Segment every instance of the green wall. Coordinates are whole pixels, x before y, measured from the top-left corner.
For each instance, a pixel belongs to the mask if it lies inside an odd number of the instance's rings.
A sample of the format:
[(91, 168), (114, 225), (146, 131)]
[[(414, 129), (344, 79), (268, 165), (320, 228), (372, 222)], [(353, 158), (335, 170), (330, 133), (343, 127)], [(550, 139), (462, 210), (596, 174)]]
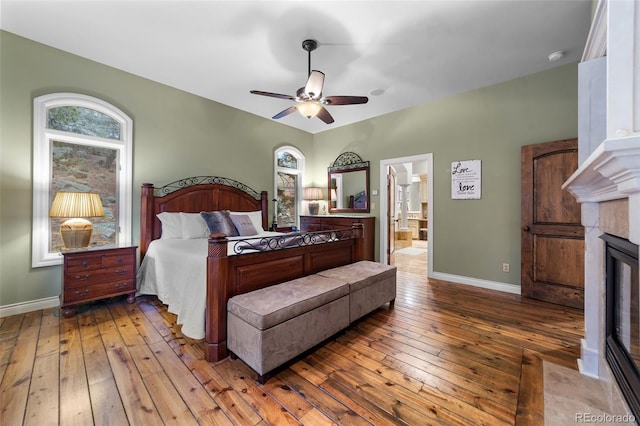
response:
[[(380, 160), (433, 152), (434, 169), (430, 176), (434, 182), (434, 241), (429, 243), (434, 255), (434, 271), (519, 285), (520, 243), (519, 231), (520, 201), (520, 146), (577, 136), (577, 64), (570, 65), (313, 135), (27, 40), (5, 32), (0, 33), (0, 306), (58, 296), (60, 292), (60, 267), (31, 268), (32, 164), (32, 98), (49, 93), (66, 91), (82, 93), (104, 99), (128, 113), (134, 121), (133, 241), (139, 240), (139, 187), (144, 182), (163, 184), (186, 176), (219, 175), (237, 179), (257, 189), (272, 192), (273, 173), (272, 154), (277, 146), (294, 145), (307, 156), (306, 182), (326, 183), (326, 168), (343, 151), (355, 151), (371, 163), (371, 189), (379, 189)], [(452, 160), (482, 159), (482, 200), (451, 200), (449, 170)], [(379, 199), (372, 197), (376, 207), (371, 213), (379, 218)], [(503, 273), (500, 266), (505, 262), (511, 264), (511, 273)]]
[(0, 306), (57, 296), (61, 287), (61, 267), (31, 268), (32, 168), (32, 120), (33, 98), (48, 93), (69, 91), (94, 96), (114, 104), (133, 118), (133, 242), (139, 242), (139, 211), (140, 185), (145, 182), (164, 184), (183, 177), (201, 175), (218, 175), (236, 179), (258, 190), (273, 191), (273, 150), (280, 145), (294, 145), (306, 155), (310, 155), (313, 137), (308, 133), (177, 90), (5, 32), (0, 32), (0, 250)]
[[(434, 185), (432, 235), (429, 249), (433, 251), (435, 272), (520, 285), (520, 147), (524, 145), (577, 137), (577, 64), (570, 64), (552, 70), (466, 93), (318, 134), (314, 138), (314, 176), (322, 175), (324, 168), (342, 151), (355, 151), (371, 163), (371, 189), (379, 189), (381, 160), (433, 152), (433, 170), (429, 173)], [(482, 198), (478, 200), (452, 200), (450, 194), (450, 162), (473, 159), (482, 160)], [(379, 218), (379, 197), (371, 197), (377, 208), (371, 212)], [(502, 263), (511, 264), (511, 273), (502, 272)]]

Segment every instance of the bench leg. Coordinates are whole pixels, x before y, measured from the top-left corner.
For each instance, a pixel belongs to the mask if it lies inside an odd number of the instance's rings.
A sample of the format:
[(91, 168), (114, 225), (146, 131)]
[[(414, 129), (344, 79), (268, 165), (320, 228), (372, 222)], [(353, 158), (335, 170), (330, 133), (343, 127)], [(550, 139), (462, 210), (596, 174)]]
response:
[(258, 374), (257, 379), (258, 382), (262, 385), (264, 385), (268, 379), (269, 380), (272, 376), (272, 373), (270, 372), (262, 375)]
[(394, 307), (395, 303), (395, 299), (392, 299), (389, 303), (389, 307), (390, 309)]
[(228, 351), (229, 355), (229, 357), (233, 360), (239, 359), (238, 358), (238, 356), (234, 353), (232, 351)]

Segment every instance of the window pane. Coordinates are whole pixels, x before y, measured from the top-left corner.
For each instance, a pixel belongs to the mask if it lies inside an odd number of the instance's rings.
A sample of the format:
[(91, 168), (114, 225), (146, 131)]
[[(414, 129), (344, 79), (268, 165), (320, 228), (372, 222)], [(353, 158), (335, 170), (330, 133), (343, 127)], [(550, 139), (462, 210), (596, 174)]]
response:
[[(93, 233), (91, 239), (91, 246), (99, 246), (117, 243), (118, 206), (117, 201), (117, 178), (118, 150), (107, 148), (53, 141), (51, 141), (51, 202), (58, 191), (81, 192), (97, 192), (101, 198), (105, 213), (105, 217), (88, 218), (93, 224)], [(59, 230), (61, 224), (65, 219), (51, 219), (51, 225), (50, 252), (60, 252), (63, 246)]]
[(121, 125), (115, 120), (107, 115), (92, 109), (75, 106), (63, 106), (49, 109), (47, 115), (47, 128), (91, 136), (95, 136), (109, 139), (120, 140), (121, 132)]
[(297, 177), (296, 175), (279, 172), (277, 174), (278, 178), (277, 191), (278, 206), (277, 223), (279, 227), (285, 227), (294, 226), (296, 223), (296, 199)]
[(278, 155), (277, 162), (278, 166), (287, 168), (296, 169), (298, 168), (297, 160), (294, 156), (287, 152), (280, 152)]

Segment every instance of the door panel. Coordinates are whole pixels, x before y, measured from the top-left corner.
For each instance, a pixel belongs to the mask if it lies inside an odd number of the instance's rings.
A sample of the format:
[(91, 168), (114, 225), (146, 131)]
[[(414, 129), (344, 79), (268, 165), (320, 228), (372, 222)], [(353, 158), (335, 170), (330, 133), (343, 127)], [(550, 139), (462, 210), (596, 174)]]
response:
[(575, 151), (551, 153), (533, 159), (534, 177), (534, 223), (559, 224), (568, 224), (581, 225), (580, 206), (569, 192), (561, 190), (561, 186), (577, 168), (577, 155)]
[(534, 238), (534, 254), (535, 258), (534, 281), (539, 282), (550, 282), (578, 288), (582, 288), (583, 284), (584, 264), (583, 260), (584, 256), (584, 241), (577, 239), (550, 237), (542, 235), (536, 235)]
[(577, 139), (571, 139), (526, 146), (522, 146), (521, 157), (522, 184), (521, 193), (521, 220), (522, 292), (523, 296), (583, 309), (584, 265), (584, 229), (581, 225), (581, 215), (580, 206), (572, 195), (560, 187), (578, 167)]

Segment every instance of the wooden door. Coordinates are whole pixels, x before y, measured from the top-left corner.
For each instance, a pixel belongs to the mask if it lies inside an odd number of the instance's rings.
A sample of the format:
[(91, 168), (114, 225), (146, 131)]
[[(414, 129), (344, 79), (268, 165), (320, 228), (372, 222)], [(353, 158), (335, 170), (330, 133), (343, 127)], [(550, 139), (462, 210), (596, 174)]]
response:
[(391, 172), (388, 166), (387, 175), (387, 232), (387, 262), (390, 266), (395, 264), (394, 252), (395, 252), (395, 220), (396, 215), (395, 210), (395, 177)]
[(521, 150), (521, 185), (521, 272), (522, 292), (524, 296), (572, 307), (583, 309), (584, 293), (584, 229), (581, 225), (581, 211), (580, 206), (572, 195), (560, 187), (578, 167), (577, 138), (525, 146)]

